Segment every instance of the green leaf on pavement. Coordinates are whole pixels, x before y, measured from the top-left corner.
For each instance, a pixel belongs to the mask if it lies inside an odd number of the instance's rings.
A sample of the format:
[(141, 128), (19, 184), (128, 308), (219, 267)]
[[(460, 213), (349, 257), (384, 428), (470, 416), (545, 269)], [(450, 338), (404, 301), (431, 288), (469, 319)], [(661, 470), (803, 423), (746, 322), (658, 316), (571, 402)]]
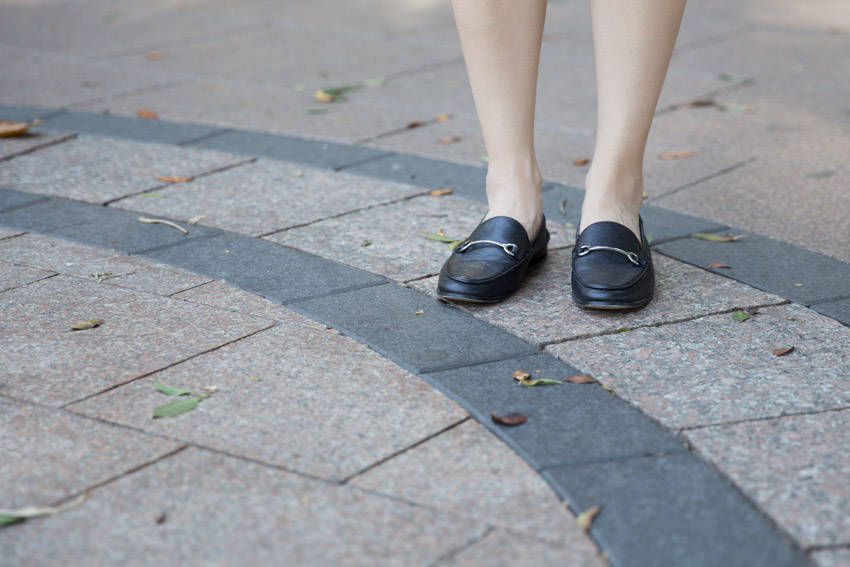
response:
[(450, 243), (448, 244), (456, 243), (462, 241), (459, 239), (435, 233), (426, 233), (426, 239), (439, 242)]
[(154, 385), (156, 389), (170, 396), (181, 396), (191, 394), (190, 390), (169, 386), (160, 383), (159, 381), (155, 380)]
[(206, 396), (197, 396), (195, 397), (182, 399), (174, 401), (158, 407), (153, 410), (153, 418), (159, 418), (174, 417), (190, 411), (195, 408), (198, 404)]
[(312, 107), (302, 108), (297, 109), (297, 113), (301, 115), (308, 115), (323, 114), (328, 112), (328, 108)]
[(360, 84), (365, 87), (376, 87), (385, 85), (387, 82), (387, 78), (383, 76), (379, 76), (381, 77), (369, 78), (362, 80)]
[(739, 310), (732, 313), (732, 318), (737, 321), (741, 322), (745, 321), (750, 318), (750, 314), (744, 311), (740, 310)]
[(4, 515), (0, 515), (0, 527), (17, 523), (24, 521), (24, 518), (17, 516)]
[(746, 237), (746, 235), (719, 234), (701, 233), (694, 233), (693, 237), (704, 240), (708, 241), (717, 242), (731, 242), (739, 240)]

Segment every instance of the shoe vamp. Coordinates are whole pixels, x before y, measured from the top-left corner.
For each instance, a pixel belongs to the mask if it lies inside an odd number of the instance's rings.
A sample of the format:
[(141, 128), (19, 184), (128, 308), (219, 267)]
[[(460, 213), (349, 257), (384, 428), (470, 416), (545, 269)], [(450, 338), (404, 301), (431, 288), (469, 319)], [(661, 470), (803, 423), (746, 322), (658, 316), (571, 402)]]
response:
[(455, 279), (467, 281), (485, 281), (499, 276), (517, 265), (517, 262), (500, 251), (496, 254), (480, 251), (472, 251), (462, 254), (458, 254), (451, 258), (447, 265), (447, 275)]
[(595, 287), (622, 287), (629, 286), (643, 274), (644, 268), (637, 267), (626, 259), (612, 258), (601, 259), (597, 257), (592, 261), (583, 262), (579, 258), (574, 264), (575, 275), (584, 285)]

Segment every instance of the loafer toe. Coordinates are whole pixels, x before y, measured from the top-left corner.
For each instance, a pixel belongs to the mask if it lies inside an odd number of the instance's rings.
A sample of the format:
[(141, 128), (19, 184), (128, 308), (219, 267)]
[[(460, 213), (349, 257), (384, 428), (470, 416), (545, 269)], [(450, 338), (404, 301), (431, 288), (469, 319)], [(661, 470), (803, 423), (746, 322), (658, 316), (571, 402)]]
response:
[(654, 288), (654, 271), (649, 244), (640, 221), (641, 241), (637, 239), (630, 229), (616, 222), (601, 222), (590, 225), (579, 234), (572, 255), (571, 289), (574, 302), (583, 307), (605, 309), (616, 309), (640, 307), (652, 300)]
[(496, 302), (506, 299), (520, 286), (530, 264), (546, 257), (549, 236), (544, 217), (541, 227), (533, 240), (529, 241), (525, 228), (517, 221), (508, 217), (494, 217), (481, 223), (467, 239), (458, 244), (441, 270), (437, 287), (437, 297), (457, 301), (480, 302)]

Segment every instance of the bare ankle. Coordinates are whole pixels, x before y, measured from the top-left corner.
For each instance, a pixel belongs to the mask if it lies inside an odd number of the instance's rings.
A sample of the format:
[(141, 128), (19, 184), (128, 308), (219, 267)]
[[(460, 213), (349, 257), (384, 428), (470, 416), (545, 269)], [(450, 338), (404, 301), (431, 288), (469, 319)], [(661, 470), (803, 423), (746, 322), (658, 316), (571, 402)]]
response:
[(542, 220), (542, 198), (541, 194), (542, 176), (536, 164), (532, 164), (531, 168), (525, 168), (521, 171), (516, 168), (501, 169), (489, 168), (487, 178), (487, 194), (489, 210), (485, 218), (489, 219), (498, 216), (506, 216), (514, 219), (521, 223), (528, 234), (530, 239), (534, 237), (540, 228)]

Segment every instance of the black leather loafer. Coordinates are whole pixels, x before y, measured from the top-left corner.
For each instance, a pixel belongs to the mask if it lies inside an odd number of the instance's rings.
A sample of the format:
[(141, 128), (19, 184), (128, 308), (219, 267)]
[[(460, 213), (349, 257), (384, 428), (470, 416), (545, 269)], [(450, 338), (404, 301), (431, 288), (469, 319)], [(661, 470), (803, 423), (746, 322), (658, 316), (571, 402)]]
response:
[(577, 238), (572, 257), (571, 287), (574, 302), (581, 307), (603, 309), (620, 309), (642, 307), (652, 300), (654, 288), (654, 271), (649, 244), (644, 233), (642, 218), (640, 224), (641, 241), (639, 242), (631, 230), (616, 222), (598, 222), (586, 227)]
[(547, 254), (547, 246), (550, 237), (544, 216), (541, 227), (530, 243), (525, 228), (517, 221), (508, 217), (500, 216), (483, 221), (467, 239), (459, 243), (441, 270), (437, 287), (438, 297), (455, 301), (478, 302), (497, 302), (505, 299), (518, 289), (530, 264), (544, 259)]

